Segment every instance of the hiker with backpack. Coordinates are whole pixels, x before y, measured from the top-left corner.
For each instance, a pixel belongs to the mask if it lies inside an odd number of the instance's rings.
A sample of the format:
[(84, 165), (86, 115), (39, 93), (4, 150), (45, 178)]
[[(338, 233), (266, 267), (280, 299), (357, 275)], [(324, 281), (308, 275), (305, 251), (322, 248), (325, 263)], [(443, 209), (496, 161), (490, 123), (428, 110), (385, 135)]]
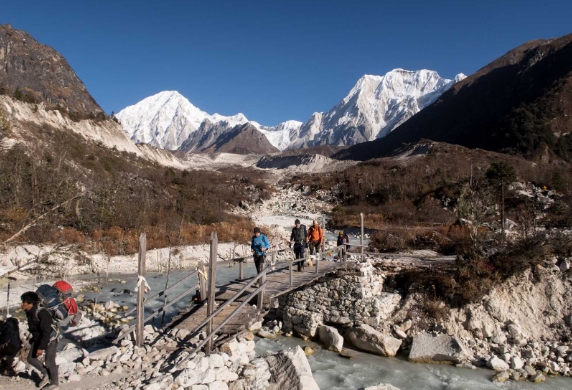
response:
[(320, 247), (322, 247), (324, 242), (323, 230), (319, 225), (317, 220), (313, 220), (313, 224), (308, 230), (308, 240), (309, 244), (308, 245), (310, 249), (310, 255), (317, 255), (320, 251)]
[[(294, 244), (294, 248), (295, 259), (304, 259), (304, 254), (305, 248), (308, 242), (308, 233), (306, 229), (306, 226), (301, 224), (299, 219), (295, 219), (295, 226), (292, 230), (290, 240), (290, 248)], [(304, 260), (296, 262), (298, 272), (301, 272), (304, 268)]]
[(337, 246), (339, 247), (343, 245), (342, 250), (342, 254), (344, 257), (346, 253), (350, 246), (348, 245), (349, 243), (349, 238), (347, 234), (345, 234), (343, 230), (340, 230), (337, 239)]
[(251, 242), (251, 249), (253, 254), (254, 262), (256, 267), (257, 273), (261, 273), (263, 270), (266, 257), (266, 253), (270, 246), (269, 240), (266, 235), (261, 233), (261, 229), (258, 227), (254, 227), (254, 235)]
[[(36, 292), (28, 291), (21, 295), (21, 307), (26, 313), (29, 330), (32, 336), (30, 341), (31, 349), (26, 361), (41, 373), (42, 377), (38, 387), (42, 388), (50, 383), (46, 390), (54, 390), (58, 388), (58, 367), (56, 364), (56, 349), (59, 336), (59, 332), (51, 313), (45, 308), (40, 306), (40, 297)], [(39, 359), (44, 359), (44, 363)]]
[(5, 366), (10, 375), (17, 375), (13, 368), (14, 364), (15, 358), (20, 350), (22, 345), (19, 334), (19, 324), (16, 318), (10, 317), (5, 322), (0, 321), (0, 367), (2, 372), (4, 367)]

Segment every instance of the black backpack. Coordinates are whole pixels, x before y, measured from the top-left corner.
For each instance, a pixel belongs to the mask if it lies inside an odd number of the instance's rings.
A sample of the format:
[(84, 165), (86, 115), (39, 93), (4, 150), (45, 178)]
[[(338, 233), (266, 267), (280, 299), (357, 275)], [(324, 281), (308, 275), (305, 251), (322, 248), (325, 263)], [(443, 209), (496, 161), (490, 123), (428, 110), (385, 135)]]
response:
[(0, 352), (5, 349), (5, 350), (14, 349), (19, 350), (22, 344), (19, 335), (19, 329), (18, 320), (14, 318), (8, 318), (6, 321), (0, 324)]
[[(303, 237), (300, 238), (302, 239), (298, 239), (299, 237), (294, 236), (294, 240), (297, 241), (304, 243), (306, 238), (308, 235), (307, 230), (305, 225), (301, 224), (300, 227), (300, 231), (303, 231)], [(293, 234), (296, 228), (293, 228), (292, 231)]]

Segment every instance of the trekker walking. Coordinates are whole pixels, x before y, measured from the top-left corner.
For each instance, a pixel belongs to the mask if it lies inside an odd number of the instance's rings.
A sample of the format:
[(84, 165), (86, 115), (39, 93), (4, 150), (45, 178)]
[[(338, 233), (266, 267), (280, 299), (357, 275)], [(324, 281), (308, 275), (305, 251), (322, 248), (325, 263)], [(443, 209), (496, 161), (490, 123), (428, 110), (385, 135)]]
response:
[(314, 255), (320, 252), (320, 247), (323, 246), (324, 238), (322, 229), (319, 225), (317, 220), (313, 220), (313, 225), (308, 229), (309, 241), (310, 255)]
[[(48, 310), (39, 306), (40, 298), (36, 292), (28, 291), (21, 295), (21, 308), (26, 312), (29, 330), (32, 336), (30, 341), (31, 349), (27, 359), (28, 363), (41, 372), (42, 378), (37, 387), (42, 388), (51, 383), (45, 390), (54, 390), (58, 389), (58, 367), (56, 364), (56, 349), (58, 341), (58, 337), (57, 326), (54, 322), (52, 316)], [(40, 359), (43, 359), (45, 363), (41, 363)]]
[[(295, 226), (292, 230), (290, 240), (290, 248), (294, 244), (294, 248), (295, 259), (303, 259), (305, 247), (308, 241), (308, 233), (305, 225), (301, 225), (299, 219), (295, 219)], [(304, 268), (304, 260), (296, 262), (298, 272), (301, 272)]]
[(345, 256), (346, 253), (349, 248), (349, 238), (347, 234), (345, 234), (343, 230), (340, 230), (337, 239), (337, 245), (338, 247), (344, 245), (342, 248), (342, 254)]
[(0, 369), (3, 369), (5, 365), (10, 376), (18, 375), (14, 370), (14, 364), (15, 358), (20, 350), (22, 345), (19, 334), (19, 324), (16, 318), (11, 317), (4, 322), (0, 320)]
[(252, 237), (251, 248), (253, 255), (257, 273), (261, 273), (263, 270), (266, 257), (266, 253), (270, 246), (269, 240), (266, 235), (262, 234), (260, 228), (256, 227), (254, 229), (254, 236)]

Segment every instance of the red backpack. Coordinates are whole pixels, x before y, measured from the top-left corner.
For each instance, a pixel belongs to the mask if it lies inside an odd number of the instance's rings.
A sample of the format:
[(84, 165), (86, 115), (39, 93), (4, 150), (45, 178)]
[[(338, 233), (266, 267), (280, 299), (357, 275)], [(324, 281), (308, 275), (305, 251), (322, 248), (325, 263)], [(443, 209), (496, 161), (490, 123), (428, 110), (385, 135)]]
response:
[(54, 283), (53, 287), (57, 289), (60, 296), (60, 300), (63, 304), (67, 310), (68, 314), (71, 318), (69, 326), (73, 327), (78, 325), (82, 317), (79, 311), (77, 303), (74, 298), (72, 298), (73, 291), (73, 287), (65, 281), (61, 280)]

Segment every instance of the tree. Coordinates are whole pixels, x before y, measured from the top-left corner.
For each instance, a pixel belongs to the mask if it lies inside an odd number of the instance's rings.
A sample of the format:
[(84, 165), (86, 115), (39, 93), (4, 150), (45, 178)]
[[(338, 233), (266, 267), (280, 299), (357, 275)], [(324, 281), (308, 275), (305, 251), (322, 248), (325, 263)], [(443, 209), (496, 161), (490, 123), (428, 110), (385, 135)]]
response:
[(505, 227), (506, 223), (505, 210), (505, 188), (517, 179), (516, 173), (513, 167), (509, 164), (505, 162), (494, 162), (489, 167), (486, 173), (486, 176), (491, 186), (499, 190), (501, 201), (501, 217), (502, 239), (504, 243), (505, 237)]

